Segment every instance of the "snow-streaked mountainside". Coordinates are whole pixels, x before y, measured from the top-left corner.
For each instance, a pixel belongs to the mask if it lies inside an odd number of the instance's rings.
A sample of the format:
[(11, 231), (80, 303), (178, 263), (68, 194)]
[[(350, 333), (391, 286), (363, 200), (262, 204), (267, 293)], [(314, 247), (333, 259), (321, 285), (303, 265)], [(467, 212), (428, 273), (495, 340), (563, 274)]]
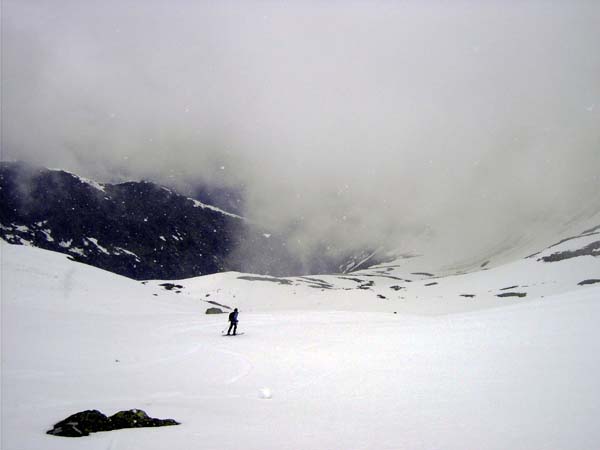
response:
[[(595, 227), (524, 259), (463, 274), (425, 274), (426, 257), (409, 258), (346, 275), (283, 278), (227, 273), (173, 282), (171, 291), (155, 281), (145, 284), (70, 260), (67, 256), (35, 248), (2, 243), (2, 449), (199, 449), (422, 449), (599, 449), (600, 394), (597, 385), (600, 374), (600, 287), (599, 230)], [(44, 431), (74, 412), (96, 408), (107, 414), (139, 407), (153, 417), (171, 417), (183, 423), (175, 427), (104, 432), (77, 439), (48, 436)], [(240, 337), (222, 337), (227, 315), (206, 315), (204, 311), (215, 303), (240, 308)], [(497, 295), (525, 293), (523, 297)]]
[[(75, 260), (136, 279), (167, 278), (182, 278), (233, 270), (241, 270), (264, 274), (281, 275), (294, 275), (308, 273), (312, 270), (337, 272), (357, 267), (357, 261), (362, 261), (367, 250), (334, 256), (320, 255), (312, 261), (307, 261), (288, 250), (285, 239), (276, 233), (222, 209), (179, 194), (171, 189), (146, 181), (115, 184), (99, 183), (63, 170), (51, 170), (15, 162), (0, 162), (0, 237), (13, 244), (30, 245), (67, 254)], [(383, 261), (371, 257), (372, 262)]]

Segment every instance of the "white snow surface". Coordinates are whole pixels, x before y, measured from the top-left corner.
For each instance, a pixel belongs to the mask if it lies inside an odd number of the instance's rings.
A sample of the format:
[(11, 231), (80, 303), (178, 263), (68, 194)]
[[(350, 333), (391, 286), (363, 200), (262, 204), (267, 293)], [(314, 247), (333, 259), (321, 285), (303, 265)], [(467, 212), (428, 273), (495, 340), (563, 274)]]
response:
[(59, 243), (60, 246), (64, 248), (69, 248), (71, 246), (72, 242), (72, 240), (64, 241), (61, 240)]
[[(208, 303), (184, 294), (179, 295), (68, 260), (66, 256), (34, 248), (2, 244), (2, 427), (1, 446), (2, 450), (51, 449), (252, 449), (595, 449), (600, 448), (600, 391), (597, 384), (600, 377), (600, 285), (574, 286), (567, 292), (485, 310), (423, 317), (380, 310), (367, 291), (347, 302), (341, 294), (355, 291), (326, 291), (319, 299), (330, 303), (320, 311), (286, 309), (301, 305), (292, 287), (252, 281), (244, 282), (263, 294), (244, 301), (242, 290), (235, 297), (224, 297), (233, 274), (205, 278), (214, 284), (211, 297), (240, 307), (240, 336), (222, 338), (227, 315), (204, 315)], [(45, 435), (53, 424), (80, 410), (97, 409), (109, 415), (121, 409), (143, 408), (150, 416), (180, 420), (181, 426), (104, 432), (77, 439)], [(514, 276), (520, 267), (505, 267)], [(269, 298), (277, 288), (278, 299)], [(491, 277), (493, 270), (479, 273)]]
[(100, 191), (105, 192), (105, 188), (104, 184), (98, 182), (81, 176), (69, 171), (62, 169), (51, 169), (49, 170), (61, 171), (66, 173), (77, 179), (82, 183), (87, 184), (96, 189)]
[(91, 242), (103, 253), (109, 255), (110, 253), (108, 250), (99, 244), (97, 239), (88, 237), (87, 240), (87, 241)]
[(197, 200), (190, 198), (187, 199), (192, 202), (193, 202), (194, 207), (199, 207), (203, 209), (209, 209), (234, 218), (242, 220), (246, 220), (244, 218), (240, 216), (223, 210), (217, 207), (210, 205), (208, 205)]
[(81, 248), (77, 247), (71, 247), (68, 251), (72, 253), (74, 253), (82, 257), (86, 257), (85, 251)]
[(138, 262), (141, 261), (138, 255), (126, 249), (124, 249), (120, 247), (115, 247), (115, 254), (126, 254), (135, 258)]
[[(444, 315), (536, 301), (562, 293), (580, 289), (579, 283), (585, 280), (600, 278), (600, 257), (588, 255), (553, 262), (544, 262), (539, 258), (568, 250), (579, 250), (592, 243), (600, 240), (600, 232), (592, 235), (583, 234), (546, 249), (531, 258), (522, 258), (506, 264), (466, 273), (459, 272), (444, 276), (433, 273), (417, 271), (427, 268), (428, 258), (417, 257), (393, 262), (346, 274), (280, 278), (231, 272), (173, 281), (181, 286), (182, 295), (213, 301), (225, 305), (242, 307), (247, 312), (257, 312), (295, 309), (299, 310), (384, 312), (423, 315)], [(151, 285), (157, 287), (166, 281), (149, 281)], [(514, 297), (498, 297), (513, 293)]]

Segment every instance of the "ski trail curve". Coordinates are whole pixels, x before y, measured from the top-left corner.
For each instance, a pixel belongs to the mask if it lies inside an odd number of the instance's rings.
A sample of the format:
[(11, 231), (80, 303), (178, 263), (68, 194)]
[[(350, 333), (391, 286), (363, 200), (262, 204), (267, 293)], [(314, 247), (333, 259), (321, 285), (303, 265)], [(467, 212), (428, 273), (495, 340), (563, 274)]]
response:
[(235, 357), (243, 363), (243, 367), (238, 374), (230, 378), (223, 383), (226, 385), (233, 384), (250, 374), (254, 368), (254, 365), (251, 360), (242, 354), (241, 353), (223, 349), (219, 348), (220, 349), (214, 349), (220, 353)]

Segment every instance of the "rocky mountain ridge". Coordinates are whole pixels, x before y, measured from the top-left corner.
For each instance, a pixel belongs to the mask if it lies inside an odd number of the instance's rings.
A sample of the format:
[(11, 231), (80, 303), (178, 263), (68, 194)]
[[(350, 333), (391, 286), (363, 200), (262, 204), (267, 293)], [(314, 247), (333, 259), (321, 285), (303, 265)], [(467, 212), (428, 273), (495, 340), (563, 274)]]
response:
[(315, 267), (320, 271), (335, 273), (354, 269), (370, 254), (369, 263), (380, 262), (369, 250), (336, 257), (323, 257), (309, 263), (287, 249), (285, 239), (272, 231), (252, 223), (239, 215), (179, 194), (171, 189), (146, 181), (113, 184), (96, 182), (62, 170), (51, 170), (16, 162), (1, 162), (0, 169), (0, 237), (9, 243), (33, 246), (68, 254), (72, 259), (135, 279), (179, 279), (227, 271), (241, 271), (273, 276), (306, 275)]

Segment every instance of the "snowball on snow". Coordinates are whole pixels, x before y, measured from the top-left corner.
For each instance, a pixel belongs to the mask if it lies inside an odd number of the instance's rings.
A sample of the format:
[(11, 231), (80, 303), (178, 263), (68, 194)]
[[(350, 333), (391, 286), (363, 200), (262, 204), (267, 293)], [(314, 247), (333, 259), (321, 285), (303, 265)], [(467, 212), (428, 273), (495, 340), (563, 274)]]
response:
[(265, 387), (260, 389), (259, 390), (259, 398), (264, 399), (271, 399), (272, 397), (272, 393), (270, 389)]

